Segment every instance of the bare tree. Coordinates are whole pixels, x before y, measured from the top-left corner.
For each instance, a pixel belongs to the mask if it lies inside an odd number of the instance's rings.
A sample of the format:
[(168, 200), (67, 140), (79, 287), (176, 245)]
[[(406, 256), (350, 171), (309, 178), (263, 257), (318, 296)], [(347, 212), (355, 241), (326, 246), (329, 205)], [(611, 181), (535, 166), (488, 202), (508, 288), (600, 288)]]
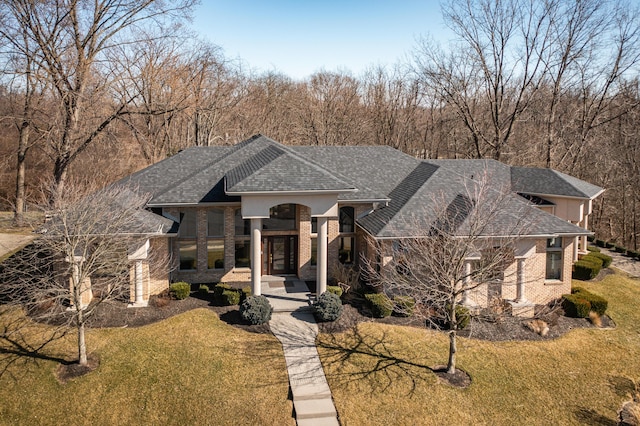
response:
[[(100, 305), (109, 300), (129, 300), (131, 262), (127, 256), (139, 247), (145, 247), (145, 242), (157, 229), (146, 234), (141, 231), (150, 226), (144, 224), (153, 214), (144, 210), (148, 198), (126, 187), (114, 186), (88, 195), (68, 184), (64, 191), (56, 200), (56, 205), (51, 218), (41, 231), (41, 236), (20, 253), (4, 263), (0, 283), (0, 294), (11, 303), (21, 306), (36, 320), (57, 323), (77, 330), (78, 356), (79, 364), (87, 365), (87, 351), (85, 339), (85, 327)], [(167, 253), (152, 253), (161, 268)]]
[(144, 25), (155, 26), (165, 24), (165, 36), (171, 35), (172, 24), (180, 21), (190, 9), (194, 0), (161, 1), (157, 0), (131, 1), (90, 2), (81, 0), (38, 2), (27, 0), (13, 0), (0, 3), (2, 13), (9, 21), (11, 27), (16, 28), (27, 38), (32, 48), (26, 53), (30, 55), (29, 59), (41, 69), (52, 86), (59, 105), (59, 129), (51, 134), (50, 144), (55, 163), (53, 173), (56, 185), (62, 192), (70, 165), (78, 155), (99, 138), (112, 122), (126, 112), (132, 98), (118, 98), (111, 92), (113, 81), (119, 78), (119, 70), (109, 69), (112, 62), (108, 60), (113, 50), (136, 42)]
[[(513, 268), (507, 268), (513, 264), (518, 243), (524, 236), (529, 225), (525, 218), (528, 205), (509, 192), (490, 188), (488, 176), (463, 182), (464, 191), (452, 197), (452, 193), (433, 194), (433, 201), (419, 216), (415, 216), (404, 229), (411, 229), (408, 237), (389, 242), (371, 239), (369, 243), (374, 249), (375, 254), (365, 261), (367, 279), (375, 286), (382, 289), (392, 300), (398, 296), (411, 297), (416, 303), (415, 314), (440, 327), (448, 329), (449, 340), (448, 373), (455, 373), (457, 346), (456, 336), (461, 312), (460, 307), (465, 305), (468, 294), (497, 280), (504, 280)], [(398, 303), (394, 309), (402, 309), (403, 303)]]

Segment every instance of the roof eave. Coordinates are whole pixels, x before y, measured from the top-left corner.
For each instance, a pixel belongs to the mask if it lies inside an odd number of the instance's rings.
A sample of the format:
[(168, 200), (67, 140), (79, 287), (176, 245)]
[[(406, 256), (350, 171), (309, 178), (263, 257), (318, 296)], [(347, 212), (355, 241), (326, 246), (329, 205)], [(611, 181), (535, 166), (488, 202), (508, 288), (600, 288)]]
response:
[(357, 192), (357, 189), (353, 188), (354, 189), (327, 190), (303, 190), (281, 191), (227, 191), (226, 194), (230, 196), (236, 196), (259, 195), (308, 195), (312, 194), (323, 195), (331, 194), (350, 193)]

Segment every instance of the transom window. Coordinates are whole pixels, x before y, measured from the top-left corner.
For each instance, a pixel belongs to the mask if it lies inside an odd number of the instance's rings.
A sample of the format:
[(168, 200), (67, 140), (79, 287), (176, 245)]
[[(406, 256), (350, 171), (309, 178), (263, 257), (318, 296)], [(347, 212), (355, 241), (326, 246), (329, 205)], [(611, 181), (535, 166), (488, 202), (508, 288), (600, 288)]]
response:
[(277, 206), (270, 208), (270, 217), (267, 219), (263, 219), (263, 230), (296, 230), (296, 204), (282, 204)]

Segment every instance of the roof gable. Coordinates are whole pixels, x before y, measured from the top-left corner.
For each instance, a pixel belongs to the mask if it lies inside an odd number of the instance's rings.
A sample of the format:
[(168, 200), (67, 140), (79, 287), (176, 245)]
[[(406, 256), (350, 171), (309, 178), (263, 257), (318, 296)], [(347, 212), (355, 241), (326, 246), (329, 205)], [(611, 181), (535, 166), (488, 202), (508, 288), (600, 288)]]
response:
[(592, 199), (598, 196), (603, 190), (602, 188), (579, 179), (565, 174), (552, 169), (519, 167), (511, 167), (511, 182), (513, 191), (521, 193), (540, 195), (552, 195)]

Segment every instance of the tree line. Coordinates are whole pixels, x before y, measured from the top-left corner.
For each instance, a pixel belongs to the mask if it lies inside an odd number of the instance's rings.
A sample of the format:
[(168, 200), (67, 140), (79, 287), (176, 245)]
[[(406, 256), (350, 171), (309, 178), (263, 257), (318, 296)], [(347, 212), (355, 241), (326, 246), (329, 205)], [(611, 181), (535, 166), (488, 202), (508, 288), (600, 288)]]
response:
[(405, 61), (392, 66), (373, 67), (357, 77), (346, 71), (320, 71), (300, 81), (278, 72), (255, 73), (242, 62), (226, 58), (222, 50), (190, 33), (186, 22), (194, 8), (193, 0), (95, 2), (64, 0), (0, 0), (0, 60), (2, 72), (0, 83), (0, 150), (3, 163), (0, 196), (6, 207), (15, 209), (17, 220), (43, 187), (52, 188), (46, 195), (52, 202), (68, 181), (102, 180), (105, 184), (190, 146), (230, 145), (259, 132), (288, 145), (388, 145), (420, 158), (491, 158), (515, 165), (555, 168), (608, 189), (596, 203), (591, 225), (598, 236), (638, 250), (640, 155), (638, 140), (639, 107), (640, 15), (635, 4), (608, 0), (450, 0), (442, 6), (444, 20), (456, 37), (445, 46), (423, 36)]

